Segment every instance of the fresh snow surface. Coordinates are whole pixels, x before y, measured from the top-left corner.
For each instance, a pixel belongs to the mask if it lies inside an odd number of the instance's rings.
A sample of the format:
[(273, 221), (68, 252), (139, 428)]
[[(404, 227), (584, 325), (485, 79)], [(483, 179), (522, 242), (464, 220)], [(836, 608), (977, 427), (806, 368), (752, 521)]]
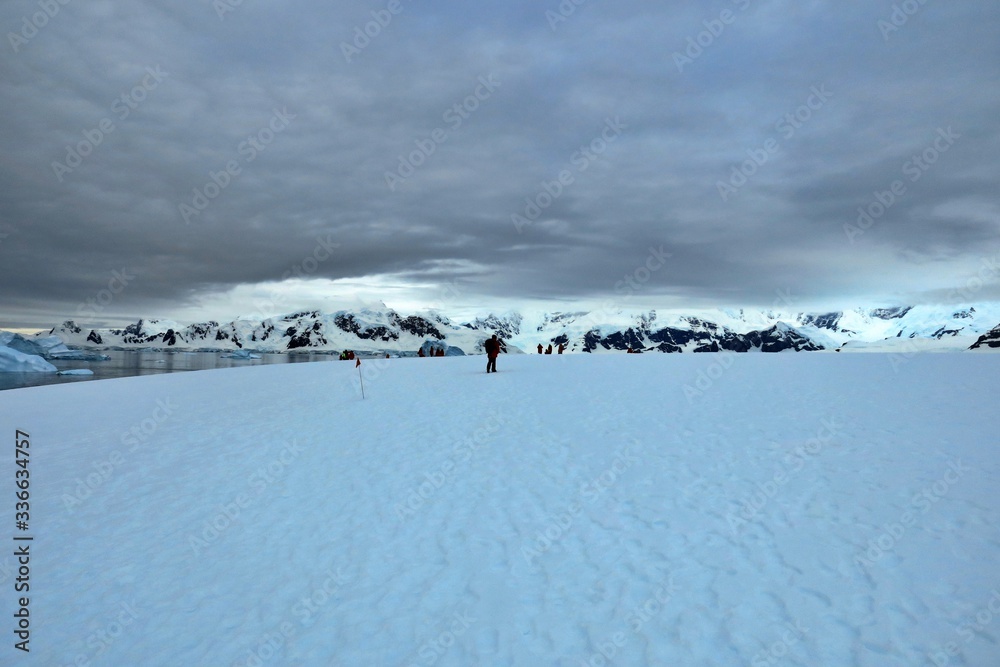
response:
[[(1000, 664), (1000, 473), (997, 357), (978, 355), (500, 355), (497, 374), (486, 375), (484, 357), (365, 360), (363, 400), (354, 363), (291, 364), (152, 376), (0, 392), (3, 432), (28, 431), (31, 444), (31, 653), (15, 651), (10, 627), (17, 565), (10, 548), (0, 558), (6, 633), (0, 665), (399, 665), (719, 665), (884, 666)], [(14, 532), (14, 498), (10, 491), (0, 506), (0, 524)], [(14, 457), (10, 450), (0, 466), (5, 484), (14, 486)]]

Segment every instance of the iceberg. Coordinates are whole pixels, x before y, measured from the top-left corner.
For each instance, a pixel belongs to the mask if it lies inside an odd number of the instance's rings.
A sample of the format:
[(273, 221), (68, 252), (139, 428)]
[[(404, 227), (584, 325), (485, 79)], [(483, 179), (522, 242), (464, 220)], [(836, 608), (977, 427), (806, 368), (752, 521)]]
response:
[(248, 360), (261, 359), (260, 355), (251, 353), (250, 351), (241, 349), (220, 355), (220, 358), (225, 358), (243, 360)]
[(27, 354), (6, 346), (0, 346), (0, 372), (8, 372), (12, 373), (27, 372), (53, 373), (57, 371), (56, 367), (38, 355)]
[(99, 361), (111, 359), (108, 355), (80, 350), (73, 350), (68, 347), (59, 336), (52, 335), (31, 339), (15, 333), (5, 331), (0, 333), (0, 344), (25, 354), (41, 356), (46, 359)]
[(93, 371), (89, 369), (71, 369), (69, 370), (64, 370), (58, 371), (58, 375), (63, 376), (90, 376), (95, 375)]
[(430, 352), (432, 350), (445, 349), (445, 357), (465, 356), (464, 350), (458, 347), (449, 345), (441, 341), (429, 340), (425, 340), (420, 348), (426, 356), (436, 356)]
[(68, 349), (64, 351), (52, 351), (42, 356), (48, 359), (88, 361), (105, 361), (110, 359), (110, 355), (80, 350)]

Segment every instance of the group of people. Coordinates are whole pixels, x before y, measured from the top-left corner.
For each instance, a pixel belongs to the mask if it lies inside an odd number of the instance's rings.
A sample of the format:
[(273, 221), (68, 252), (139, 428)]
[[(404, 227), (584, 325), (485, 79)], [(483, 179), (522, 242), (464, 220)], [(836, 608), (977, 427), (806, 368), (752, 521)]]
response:
[[(502, 344), (495, 333), (491, 338), (485, 341), (484, 346), (488, 359), (487, 368), (487, 373), (497, 372), (496, 365), (497, 358), (502, 349)], [(425, 352), (424, 348), (420, 348), (417, 353), (417, 357), (442, 357), (446, 356), (444, 347), (437, 348), (432, 346)], [(340, 355), (340, 360), (354, 360), (356, 357), (354, 351), (350, 350), (344, 350)], [(553, 354), (553, 348), (551, 343), (544, 349), (540, 343), (537, 348), (539, 354)], [(557, 349), (557, 354), (563, 354), (566, 348), (565, 344), (560, 343)], [(390, 354), (386, 354), (386, 358), (389, 358)], [(629, 352), (633, 352), (630, 348)]]
[[(501, 349), (501, 344), (495, 333), (491, 338), (484, 342), (484, 346), (488, 359), (486, 373), (497, 372), (496, 365), (496, 361)], [(553, 345), (550, 343), (547, 348), (543, 348), (542, 343), (537, 346), (538, 354), (553, 354)], [(557, 350), (557, 354), (563, 354), (566, 348), (565, 343), (559, 343)]]

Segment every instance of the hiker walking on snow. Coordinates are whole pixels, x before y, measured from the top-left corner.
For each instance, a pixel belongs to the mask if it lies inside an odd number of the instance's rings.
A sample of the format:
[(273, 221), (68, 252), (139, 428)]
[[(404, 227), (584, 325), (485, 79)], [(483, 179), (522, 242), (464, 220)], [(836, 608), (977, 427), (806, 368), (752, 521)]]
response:
[(486, 373), (496, 372), (496, 360), (500, 350), (500, 344), (496, 334), (495, 334), (483, 344), (488, 357), (487, 369)]

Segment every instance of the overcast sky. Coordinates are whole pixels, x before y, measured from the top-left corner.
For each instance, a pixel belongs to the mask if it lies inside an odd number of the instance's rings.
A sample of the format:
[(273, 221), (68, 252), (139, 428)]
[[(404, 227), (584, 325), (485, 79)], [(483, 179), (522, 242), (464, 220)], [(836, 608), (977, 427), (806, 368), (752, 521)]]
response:
[(799, 310), (848, 308), (861, 305), (996, 300), (1000, 293), (1000, 4), (992, 0), (903, 2), (890, 1), (736, 0), (672, 3), (625, 0), (462, 2), (435, 0), (331, 2), (60, 0), (45, 2), (14, 0), (0, 4), (4, 40), (0, 62), (0, 328), (48, 327), (69, 318), (94, 327), (158, 315), (186, 322), (317, 308), (336, 310), (379, 299), (404, 312), (432, 306), (447, 313), (529, 307), (575, 310), (602, 304), (661, 308), (768, 307), (785, 296)]

